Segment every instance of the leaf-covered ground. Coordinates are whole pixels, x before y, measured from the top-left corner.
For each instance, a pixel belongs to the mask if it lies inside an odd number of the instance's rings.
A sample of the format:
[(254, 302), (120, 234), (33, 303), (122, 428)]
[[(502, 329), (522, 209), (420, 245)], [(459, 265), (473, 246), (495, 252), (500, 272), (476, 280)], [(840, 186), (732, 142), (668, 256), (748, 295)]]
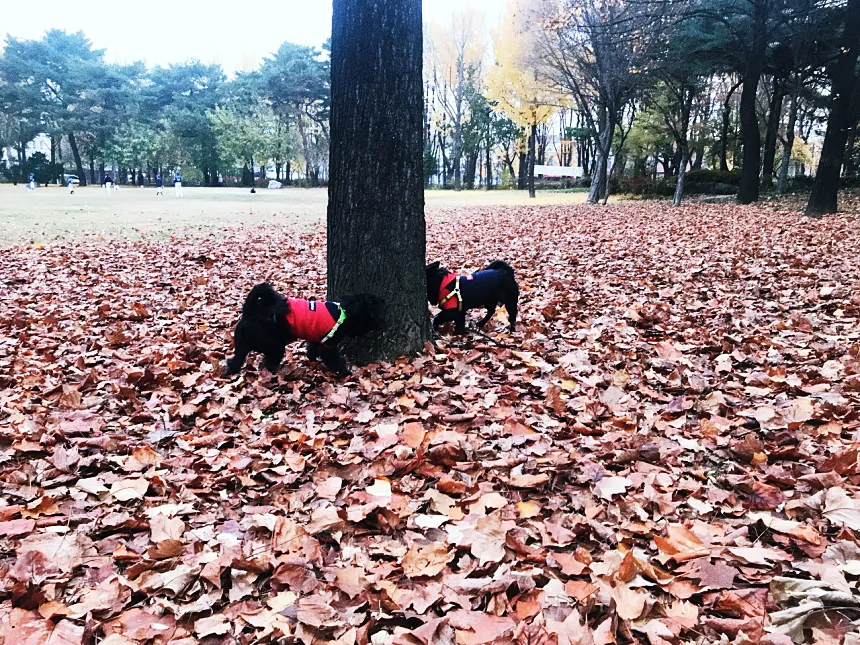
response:
[(392, 365), (370, 365), (342, 382), (305, 361), (297, 345), (277, 377), (250, 367), (232, 381), (218, 377), (241, 300), (251, 284), (266, 278), (296, 297), (324, 295), (324, 235), (264, 227), (201, 239), (154, 242), (81, 241), (0, 250), (3, 269), (0, 328), (0, 641), (7, 645), (70, 644), (314, 643), (427, 645), (645, 643), (858, 643), (860, 612), (860, 323), (860, 219), (852, 214), (812, 221), (780, 207), (690, 206), (677, 210), (646, 202), (606, 207), (483, 208), (442, 212), (429, 219), (428, 254), (453, 269), (474, 270), (499, 257), (514, 263), (521, 286), (521, 331), (506, 334), (501, 312), (489, 336), (444, 337), (434, 352)]

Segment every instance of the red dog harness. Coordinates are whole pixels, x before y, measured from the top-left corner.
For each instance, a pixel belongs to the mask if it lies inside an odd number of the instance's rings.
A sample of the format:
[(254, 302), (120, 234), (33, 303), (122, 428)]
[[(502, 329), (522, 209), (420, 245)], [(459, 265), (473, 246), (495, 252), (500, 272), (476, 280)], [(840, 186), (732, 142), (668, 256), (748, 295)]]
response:
[(343, 309), (339, 307), (340, 315), (337, 322), (329, 312), (325, 302), (300, 299), (288, 298), (289, 310), (286, 319), (294, 335), (298, 338), (317, 343), (324, 343), (331, 339), (346, 317)]
[(472, 275), (466, 276), (458, 276), (450, 274), (443, 279), (440, 286), (439, 295), (439, 307), (444, 310), (447, 309), (454, 309), (463, 310), (463, 301), (462, 294), (460, 290), (460, 279), (473, 280)]

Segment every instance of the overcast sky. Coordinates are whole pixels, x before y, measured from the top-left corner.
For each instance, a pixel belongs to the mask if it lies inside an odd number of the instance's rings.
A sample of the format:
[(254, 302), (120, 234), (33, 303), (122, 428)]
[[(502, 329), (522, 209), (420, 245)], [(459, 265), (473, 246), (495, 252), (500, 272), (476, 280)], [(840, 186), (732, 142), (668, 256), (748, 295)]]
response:
[[(178, 0), (153, 4), (146, 2), (77, 3), (71, 0), (39, 0), (33, 3), (25, 3), (14, 0), (0, 0), (0, 36), (4, 40), (8, 34), (18, 38), (35, 39), (51, 28), (60, 28), (72, 32), (82, 30), (97, 48), (104, 48), (109, 62), (127, 63), (140, 60), (151, 66), (194, 59), (221, 63), (228, 71), (256, 68), (260, 59), (275, 51), (284, 40), (318, 47), (329, 37), (331, 28), (331, 0), (277, 0), (270, 2), (211, 0)], [(424, 22), (447, 23), (455, 12), (471, 8), (485, 13), (489, 27), (498, 24), (506, 0), (424, 0)]]

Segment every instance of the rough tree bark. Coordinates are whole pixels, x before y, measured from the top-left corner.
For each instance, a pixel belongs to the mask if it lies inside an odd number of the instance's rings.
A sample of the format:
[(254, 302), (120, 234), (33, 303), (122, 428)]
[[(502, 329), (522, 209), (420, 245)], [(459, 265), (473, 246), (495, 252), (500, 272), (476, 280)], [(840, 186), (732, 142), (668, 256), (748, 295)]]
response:
[(805, 211), (807, 215), (816, 216), (837, 212), (837, 198), (841, 168), (845, 153), (847, 139), (851, 123), (851, 104), (855, 87), (858, 81), (856, 69), (860, 47), (860, 0), (848, 0), (845, 10), (842, 35), (840, 39), (839, 56), (829, 72), (831, 80), (831, 108), (819, 163), (808, 204)]
[(743, 79), (740, 107), (741, 138), (743, 147), (741, 176), (738, 189), (737, 199), (740, 204), (748, 204), (759, 200), (759, 177), (761, 158), (761, 140), (756, 109), (756, 96), (767, 47), (767, 24), (769, 0), (753, 0), (753, 25), (751, 43)]
[(344, 348), (350, 357), (358, 363), (420, 353), (429, 335), (425, 269), (426, 233), (424, 210), (422, 139), (423, 86), (422, 81), (422, 0), (333, 0), (331, 67), (331, 131), (327, 253), (328, 297), (335, 300), (349, 294), (364, 292), (378, 295), (387, 301), (387, 327), (383, 334), (366, 337)]

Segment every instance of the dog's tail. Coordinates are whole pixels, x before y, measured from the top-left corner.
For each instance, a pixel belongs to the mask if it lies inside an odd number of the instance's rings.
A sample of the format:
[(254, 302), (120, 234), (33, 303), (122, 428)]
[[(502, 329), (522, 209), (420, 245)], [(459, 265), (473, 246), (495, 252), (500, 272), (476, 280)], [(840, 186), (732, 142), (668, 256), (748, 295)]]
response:
[(351, 321), (349, 336), (358, 336), (384, 328), (386, 323), (386, 304), (383, 298), (370, 294), (348, 295), (341, 300), (340, 305), (345, 311), (347, 319)]
[(508, 272), (513, 275), (515, 270), (509, 264), (505, 262), (500, 260), (496, 260), (491, 263), (487, 266), (485, 270), (498, 270)]
[(249, 293), (243, 305), (242, 312), (243, 316), (253, 317), (257, 316), (268, 317), (277, 309), (284, 306), (284, 300), (270, 284), (266, 283), (262, 283), (253, 287)]

